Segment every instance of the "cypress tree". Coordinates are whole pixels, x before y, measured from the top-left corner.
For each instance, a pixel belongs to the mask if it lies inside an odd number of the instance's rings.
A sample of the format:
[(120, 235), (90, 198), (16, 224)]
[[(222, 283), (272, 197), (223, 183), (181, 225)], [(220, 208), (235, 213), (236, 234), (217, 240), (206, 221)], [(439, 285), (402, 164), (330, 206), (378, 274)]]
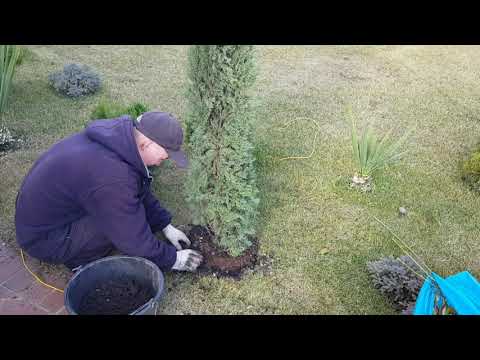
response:
[(255, 72), (252, 46), (229, 45), (205, 46), (198, 45), (190, 47), (188, 55), (188, 68), (189, 85), (188, 92), (189, 106), (186, 122), (185, 140), (191, 163), (185, 186), (187, 201), (192, 212), (194, 223), (206, 226), (214, 233), (216, 245), (228, 251), (231, 256), (238, 256), (251, 245), (251, 238), (255, 233), (255, 223), (259, 199), (256, 183), (254, 157), (252, 141), (252, 119), (253, 113), (249, 91), (255, 80)]

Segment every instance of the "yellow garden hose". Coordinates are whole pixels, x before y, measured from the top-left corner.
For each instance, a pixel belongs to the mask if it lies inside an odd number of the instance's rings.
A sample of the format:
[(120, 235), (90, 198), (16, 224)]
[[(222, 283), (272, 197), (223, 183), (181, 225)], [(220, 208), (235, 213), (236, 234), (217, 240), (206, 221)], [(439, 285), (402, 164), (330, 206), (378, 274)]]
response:
[(40, 283), (45, 286), (53, 289), (62, 293), (65, 291), (57, 288), (44, 282), (35, 274), (29, 269), (25, 261), (23, 252), (24, 251), (20, 250), (23, 263), (24, 266), (31, 275)]
[[(308, 159), (312, 157), (315, 151), (316, 147), (316, 143), (318, 132), (317, 130), (314, 135), (314, 139), (312, 145), (312, 150), (309, 156), (292, 156), (280, 158), (278, 159), (279, 161), (291, 159)], [(309, 117), (296, 117), (296, 118), (289, 121), (280, 129), (284, 129), (289, 126), (292, 122), (297, 120), (300, 119), (307, 119), (312, 121), (317, 127), (320, 131), (320, 127), (317, 122), (313, 119)]]

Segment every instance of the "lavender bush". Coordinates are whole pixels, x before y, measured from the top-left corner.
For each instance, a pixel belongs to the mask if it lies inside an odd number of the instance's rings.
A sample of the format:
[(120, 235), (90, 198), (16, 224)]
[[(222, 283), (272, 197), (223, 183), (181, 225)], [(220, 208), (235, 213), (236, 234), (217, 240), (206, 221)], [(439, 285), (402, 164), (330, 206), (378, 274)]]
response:
[[(422, 272), (409, 256), (402, 256), (396, 259), (392, 257), (383, 258), (377, 261), (367, 262), (367, 268), (373, 281), (374, 287), (377, 289), (390, 300), (396, 309), (408, 313), (412, 308), (412, 303), (415, 303), (419, 291), (423, 283), (423, 279), (414, 272), (420, 273)], [(409, 266), (404, 266), (404, 263)]]
[(66, 96), (75, 98), (95, 93), (101, 86), (101, 80), (98, 74), (96, 73), (86, 65), (76, 64), (68, 64), (64, 66), (63, 71), (57, 72), (49, 75), (49, 82), (57, 91)]

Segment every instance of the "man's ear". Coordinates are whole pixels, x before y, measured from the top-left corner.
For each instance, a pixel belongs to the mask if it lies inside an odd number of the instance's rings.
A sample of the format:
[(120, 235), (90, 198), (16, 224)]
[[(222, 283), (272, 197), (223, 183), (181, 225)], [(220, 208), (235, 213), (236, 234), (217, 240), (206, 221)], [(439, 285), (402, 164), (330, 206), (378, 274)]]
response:
[(144, 151), (145, 149), (145, 143), (146, 142), (142, 141), (138, 144), (138, 147), (140, 151)]

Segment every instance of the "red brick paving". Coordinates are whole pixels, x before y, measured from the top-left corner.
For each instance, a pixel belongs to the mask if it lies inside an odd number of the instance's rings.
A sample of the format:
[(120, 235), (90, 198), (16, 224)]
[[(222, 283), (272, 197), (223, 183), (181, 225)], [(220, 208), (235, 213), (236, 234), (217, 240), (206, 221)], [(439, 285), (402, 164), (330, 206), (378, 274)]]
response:
[[(20, 287), (18, 283), (12, 282), (16, 280), (17, 275), (6, 283), (3, 286), (15, 292), (17, 296), (27, 299), (36, 299), (37, 303), (41, 303), (52, 291), (51, 289), (35, 281), (31, 275), (27, 273), (30, 277), (31, 282), (25, 287), (18, 289)], [(26, 274), (22, 270), (19, 274)], [(13, 287), (17, 287), (17, 289), (13, 289)], [(10, 281), (10, 286), (7, 285)]]
[(2, 283), (6, 281), (12, 277), (15, 273), (22, 269), (23, 265), (17, 260), (14, 259), (12, 260), (5, 261), (0, 263), (0, 283)]
[[(11, 247), (7, 247), (5, 243), (0, 243), (0, 315), (68, 315), (64, 305), (64, 293), (57, 291), (39, 283), (27, 270), (24, 265), (19, 250)], [(42, 266), (39, 261), (24, 254), (26, 263), (30, 270), (46, 283), (60, 289), (64, 289), (72, 274), (60, 266)]]
[[(54, 290), (39, 283), (25, 268), (22, 261), (19, 250), (7, 246), (3, 243), (0, 243), (0, 315), (67, 315), (64, 305), (63, 293)], [(60, 267), (49, 270), (42, 270), (39, 262), (25, 255), (25, 260), (29, 268), (46, 283), (61, 289), (65, 288), (67, 282), (70, 275), (66, 273)]]
[(48, 312), (36, 306), (20, 300), (5, 299), (0, 301), (0, 314), (3, 315), (49, 315)]
[(64, 305), (64, 294), (59, 292), (55, 290), (52, 290), (51, 292), (40, 304), (43, 308), (49, 311), (49, 312), (56, 313), (62, 309)]
[(3, 286), (15, 292), (21, 292), (26, 290), (31, 286), (32, 286), (34, 281), (35, 281), (31, 274), (30, 275), (27, 271), (19, 270), (11, 277), (6, 281), (2, 283)]
[(0, 285), (0, 301), (4, 299), (14, 299), (16, 298), (16, 294), (12, 291)]
[(58, 315), (68, 315), (68, 313), (65, 307), (64, 306), (55, 314)]

